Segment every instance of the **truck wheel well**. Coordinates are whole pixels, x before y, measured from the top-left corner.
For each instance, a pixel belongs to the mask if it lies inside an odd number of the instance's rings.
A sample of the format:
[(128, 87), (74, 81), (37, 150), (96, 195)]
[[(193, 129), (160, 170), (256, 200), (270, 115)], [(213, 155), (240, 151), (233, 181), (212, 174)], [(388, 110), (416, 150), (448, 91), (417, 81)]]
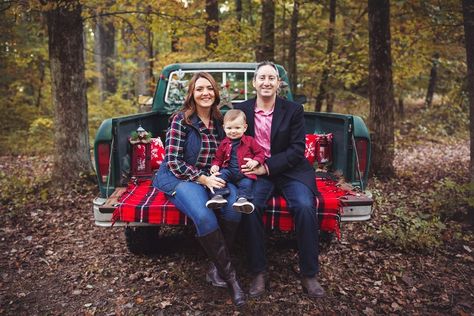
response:
[(144, 227), (126, 227), (124, 231), (126, 244), (129, 251), (134, 254), (152, 254), (158, 252), (160, 241), (160, 226), (146, 226)]

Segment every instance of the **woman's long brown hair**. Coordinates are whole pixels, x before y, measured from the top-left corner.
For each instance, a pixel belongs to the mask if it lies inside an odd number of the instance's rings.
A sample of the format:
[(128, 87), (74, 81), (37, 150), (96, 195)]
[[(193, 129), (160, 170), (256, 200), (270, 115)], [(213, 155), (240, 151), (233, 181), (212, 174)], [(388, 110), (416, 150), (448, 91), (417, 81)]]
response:
[(215, 80), (212, 75), (206, 72), (198, 72), (193, 75), (189, 83), (187, 94), (183, 105), (178, 111), (182, 111), (184, 114), (184, 120), (186, 124), (191, 124), (190, 118), (196, 111), (196, 104), (194, 99), (193, 94), (195, 87), (196, 81), (200, 78), (207, 79), (210, 83), (214, 90), (215, 100), (211, 107), (211, 119), (222, 122), (223, 118), (221, 113), (217, 107), (220, 102), (220, 97), (219, 88)]

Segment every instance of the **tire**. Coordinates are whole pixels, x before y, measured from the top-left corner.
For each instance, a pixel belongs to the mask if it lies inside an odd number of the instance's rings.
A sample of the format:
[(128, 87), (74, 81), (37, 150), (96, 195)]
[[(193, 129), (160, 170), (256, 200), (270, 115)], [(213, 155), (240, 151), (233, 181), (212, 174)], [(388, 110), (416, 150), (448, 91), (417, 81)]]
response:
[(160, 227), (156, 226), (148, 226), (144, 227), (125, 227), (125, 238), (127, 247), (130, 252), (134, 254), (152, 254), (157, 252), (159, 248), (160, 238)]

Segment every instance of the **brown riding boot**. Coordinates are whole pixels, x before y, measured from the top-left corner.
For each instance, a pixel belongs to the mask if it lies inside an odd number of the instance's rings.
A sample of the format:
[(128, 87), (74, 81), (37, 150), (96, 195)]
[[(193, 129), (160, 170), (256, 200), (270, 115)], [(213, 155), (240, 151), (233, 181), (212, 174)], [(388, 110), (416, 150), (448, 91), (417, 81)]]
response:
[[(220, 225), (226, 244), (229, 250), (234, 242), (235, 238), (240, 222), (237, 222), (222, 220)], [(217, 269), (213, 262), (209, 263), (209, 268), (206, 274), (206, 281), (216, 287), (226, 288), (227, 286), (226, 282), (222, 279), (220, 275), (218, 274)]]
[(235, 270), (231, 262), (229, 253), (224, 239), (220, 229), (218, 229), (204, 236), (197, 237), (198, 240), (211, 260), (215, 264), (218, 273), (226, 283), (233, 302), (236, 306), (241, 306), (245, 304), (245, 295), (237, 279)]
[(221, 278), (214, 263), (210, 261), (209, 266), (209, 268), (206, 274), (206, 281), (216, 287), (226, 288), (227, 287), (227, 283)]

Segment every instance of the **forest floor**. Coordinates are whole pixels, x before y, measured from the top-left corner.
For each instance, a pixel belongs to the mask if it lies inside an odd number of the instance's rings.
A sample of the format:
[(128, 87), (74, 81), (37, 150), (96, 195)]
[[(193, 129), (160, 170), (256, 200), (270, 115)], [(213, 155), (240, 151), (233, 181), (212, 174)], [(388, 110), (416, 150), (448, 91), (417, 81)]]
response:
[[(74, 187), (55, 190), (46, 185), (51, 167), (50, 157), (0, 157), (1, 196), (0, 227), (0, 314), (5, 315), (152, 315), (222, 315), (280, 315), (351, 314), (370, 315), (393, 314), (474, 315), (474, 238), (461, 210), (445, 210), (442, 221), (428, 214), (439, 205), (458, 205), (451, 193), (458, 190), (454, 184), (468, 182), (469, 141), (446, 142), (423, 141), (396, 151), (397, 176), (387, 181), (372, 180), (370, 187), (377, 203), (370, 222), (342, 224), (342, 239), (324, 246), (320, 255), (321, 271), (319, 278), (327, 293), (325, 298), (312, 300), (302, 294), (302, 289), (295, 270), (297, 259), (293, 234), (273, 233), (268, 238), (268, 250), (270, 287), (268, 293), (259, 299), (250, 299), (243, 308), (234, 308), (225, 289), (213, 288), (204, 281), (207, 259), (195, 240), (191, 228), (168, 228), (163, 233), (163, 251), (151, 256), (138, 256), (127, 252), (123, 228), (101, 228), (93, 225), (92, 200), (98, 192), (94, 184), (83, 181)], [(246, 290), (251, 278), (245, 268), (243, 245), (237, 245), (233, 252), (238, 274)], [(439, 194), (440, 183), (447, 186), (447, 194)], [(404, 233), (392, 233), (405, 226)]]

